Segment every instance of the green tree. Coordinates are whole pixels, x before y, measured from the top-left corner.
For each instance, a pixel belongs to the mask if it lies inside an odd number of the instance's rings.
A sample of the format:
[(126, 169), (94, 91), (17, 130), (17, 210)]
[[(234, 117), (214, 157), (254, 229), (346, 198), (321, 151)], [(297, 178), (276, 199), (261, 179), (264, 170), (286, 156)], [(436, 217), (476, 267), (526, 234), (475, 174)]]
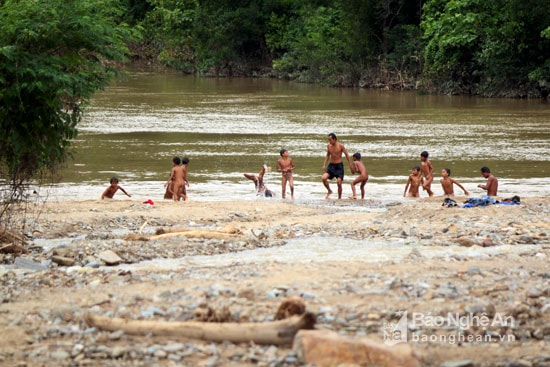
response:
[(516, 90), (515, 96), (525, 96), (532, 90), (539, 89), (539, 95), (549, 93), (539, 88), (548, 77), (548, 60), (550, 56), (550, 44), (542, 33), (550, 24), (550, 8), (543, 2), (532, 0), (495, 0), (491, 1), (477, 0), (430, 0), (424, 5), (422, 26), (426, 42), (425, 55), (425, 72), (434, 84), (446, 92), (469, 93), (487, 95), (506, 95), (508, 90)]
[(71, 140), (77, 135), (77, 125), (81, 118), (84, 106), (93, 93), (105, 87), (113, 77), (118, 74), (116, 62), (123, 61), (128, 51), (126, 44), (132, 37), (132, 33), (126, 25), (120, 22), (124, 14), (114, 1), (106, 0), (7, 0), (0, 3), (0, 181), (4, 190), (0, 202), (6, 204), (20, 198), (22, 185), (39, 177), (42, 173), (55, 172), (68, 157)]
[(148, 0), (150, 4), (151, 8), (146, 14), (141, 24), (144, 33), (140, 51), (140, 56), (189, 73), (193, 73), (196, 68), (192, 34), (195, 22), (196, 14), (199, 5), (197, 0)]
[(419, 58), (422, 48), (419, 26), (420, 20), (420, 3), (416, 1), (398, 0), (357, 0), (319, 1), (297, 1), (287, 0), (287, 10), (272, 13), (266, 38), (274, 59), (273, 65), (276, 70), (285, 72), (299, 80), (349, 86), (369, 84), (373, 82), (361, 79), (377, 79), (371, 75), (382, 76), (383, 81), (389, 83), (389, 79), (396, 77), (404, 67), (415, 70), (415, 74), (420, 74)]
[[(345, 36), (341, 26), (341, 12), (337, 9), (321, 6), (319, 7), (304, 7), (299, 10), (298, 15), (286, 30), (282, 29), (282, 39), (278, 40), (279, 44), (285, 44), (287, 51), (281, 59), (274, 61), (273, 65), (276, 70), (290, 73), (300, 71), (299, 80), (310, 82), (325, 82), (328, 77), (342, 72), (343, 63), (339, 61), (346, 56), (345, 43), (341, 42)], [(271, 20), (276, 23), (278, 20), (275, 15)]]
[(260, 0), (202, 0), (197, 11), (192, 35), (193, 39), (193, 46), (197, 59), (197, 67), (201, 73), (209, 73), (229, 75), (250, 75), (259, 69), (269, 58), (265, 41), (266, 26), (269, 12), (264, 7), (269, 8), (270, 4), (265, 4)]

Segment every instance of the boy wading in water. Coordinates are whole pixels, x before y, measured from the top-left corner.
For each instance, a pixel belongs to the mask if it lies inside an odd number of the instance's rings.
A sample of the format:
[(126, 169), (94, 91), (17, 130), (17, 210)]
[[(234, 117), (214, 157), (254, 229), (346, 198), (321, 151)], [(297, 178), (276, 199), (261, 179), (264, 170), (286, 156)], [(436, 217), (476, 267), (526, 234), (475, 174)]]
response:
[(181, 159), (183, 173), (184, 175), (184, 184), (182, 188), (182, 193), (184, 202), (185, 201), (189, 200), (188, 199), (186, 188), (189, 187), (188, 174), (188, 166), (190, 161), (188, 157), (185, 157)]
[(265, 184), (263, 179), (265, 174), (269, 169), (266, 164), (264, 164), (258, 175), (256, 175), (248, 173), (244, 173), (244, 176), (248, 179), (253, 181), (254, 182), (257, 195), (261, 195), (267, 197), (273, 197), (273, 192), (267, 188)]
[[(173, 199), (173, 183), (170, 179), (172, 175), (172, 169), (170, 170), (169, 180), (164, 184), (165, 190), (164, 199)], [(178, 157), (177, 156), (172, 159), (172, 167), (173, 168), (176, 161), (176, 158), (179, 159), (181, 158)], [(178, 163), (178, 166), (181, 162), (181, 160), (180, 161), (180, 163)]]
[[(419, 197), (419, 188), (423, 183), (423, 178), (421, 174), (420, 167), (416, 166), (412, 168), (412, 172), (409, 176), (404, 192), (404, 196), (415, 197)], [(408, 196), (407, 194), (408, 191)]]
[(360, 183), (361, 199), (364, 199), (365, 193), (365, 186), (368, 180), (368, 173), (364, 165), (361, 160), (361, 154), (357, 152), (353, 154), (354, 167), (355, 173), (359, 173), (359, 176), (353, 180), (352, 184), (351, 182), (352, 195), (351, 199), (357, 199), (355, 185)]
[(431, 184), (433, 180), (433, 175), (434, 169), (431, 163), (428, 159), (429, 154), (426, 150), (421, 153), (421, 164), (420, 168), (425, 180), (422, 185), (423, 189), (427, 192), (430, 197), (435, 194), (431, 191)]
[(131, 197), (131, 195), (126, 192), (124, 188), (123, 188), (118, 184), (119, 182), (118, 178), (114, 177), (113, 176), (110, 180), (110, 186), (106, 188), (101, 197), (102, 201), (105, 197), (112, 199), (117, 191), (120, 190), (129, 197)]
[(351, 172), (354, 173), (354, 169), (351, 162), (349, 154), (345, 146), (337, 141), (337, 137), (334, 133), (328, 134), (328, 140), (327, 151), (323, 166), (322, 168), (324, 172), (322, 176), (322, 181), (328, 192), (325, 199), (328, 199), (333, 192), (330, 188), (328, 180), (337, 177), (338, 193), (338, 199), (341, 199), (342, 191), (342, 184), (344, 177), (344, 168), (342, 160), (342, 154), (344, 154), (350, 167)]
[(277, 172), (282, 172), (282, 198), (285, 199), (286, 193), (286, 187), (287, 181), (290, 187), (291, 199), (294, 200), (294, 187), (293, 174), (292, 172), (295, 168), (292, 158), (289, 157), (289, 152), (285, 149), (281, 149), (280, 154), (281, 158), (278, 159), (276, 167)]
[(172, 197), (174, 201), (178, 201), (181, 199), (185, 200), (184, 191), (185, 182), (186, 176), (186, 172), (181, 164), (181, 159), (178, 157), (173, 157), (173, 165), (170, 176), (168, 180), (165, 184), (166, 187), (170, 187), (168, 186), (171, 185)]
[(465, 195), (468, 196), (469, 194), (467, 190), (459, 183), (457, 181), (450, 177), (452, 171), (448, 168), (444, 168), (441, 173), (442, 177), (443, 177), (440, 181), (442, 188), (444, 192), (444, 195), (449, 196), (454, 196), (454, 193), (453, 184), (455, 184), (463, 190)]

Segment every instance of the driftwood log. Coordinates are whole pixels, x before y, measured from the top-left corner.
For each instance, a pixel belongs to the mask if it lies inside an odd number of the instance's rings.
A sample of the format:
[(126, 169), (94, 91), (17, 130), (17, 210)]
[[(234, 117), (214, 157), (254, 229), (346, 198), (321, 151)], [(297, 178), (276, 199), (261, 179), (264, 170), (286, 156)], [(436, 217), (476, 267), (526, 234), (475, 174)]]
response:
[(220, 239), (225, 239), (239, 237), (243, 234), (235, 227), (230, 226), (217, 230), (201, 230), (189, 228), (180, 227), (172, 228), (161, 228), (156, 231), (156, 235), (150, 237), (149, 239), (152, 240), (163, 239), (177, 237), (197, 238)]
[(222, 239), (235, 238), (240, 236), (235, 234), (217, 231), (203, 230), (188, 230), (190, 231), (176, 232), (168, 233), (157, 235), (152, 236), (148, 239), (153, 240), (164, 239), (178, 237), (195, 238), (218, 239)]
[(150, 320), (134, 320), (104, 317), (87, 314), (84, 319), (89, 326), (108, 331), (116, 331), (121, 330), (130, 335), (151, 335), (190, 338), (216, 342), (228, 341), (235, 343), (242, 343), (253, 342), (257, 344), (280, 345), (291, 345), (297, 332), (302, 329), (313, 329), (316, 317), (313, 313), (305, 313), (300, 316), (294, 316), (285, 320), (261, 323), (206, 323), (194, 321), (182, 322), (170, 322)]
[(319, 367), (329, 367), (342, 365), (388, 367), (420, 367), (419, 358), (408, 345), (404, 344), (390, 346), (365, 338), (352, 338), (339, 335), (334, 332), (326, 330), (301, 330), (297, 334), (294, 340), (293, 347), (300, 361), (306, 364), (313, 364)]
[[(156, 230), (154, 234), (159, 235), (169, 233), (173, 233), (186, 232), (196, 230), (196, 228), (184, 227), (161, 227)], [(235, 234), (240, 234), (241, 232), (239, 229), (234, 226), (229, 225), (213, 231)]]

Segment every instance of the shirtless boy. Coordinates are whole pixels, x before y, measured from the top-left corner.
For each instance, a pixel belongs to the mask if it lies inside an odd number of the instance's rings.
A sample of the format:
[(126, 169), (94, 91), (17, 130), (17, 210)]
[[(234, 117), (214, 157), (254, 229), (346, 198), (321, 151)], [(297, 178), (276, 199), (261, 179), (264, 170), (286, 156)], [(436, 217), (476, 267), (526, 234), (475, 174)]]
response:
[(185, 183), (185, 176), (184, 171), (181, 165), (181, 159), (178, 157), (173, 157), (173, 165), (170, 176), (168, 180), (165, 184), (165, 186), (171, 185), (172, 191), (172, 197), (174, 201), (178, 201), (183, 198), (183, 190)]
[(280, 154), (281, 158), (278, 159), (276, 167), (277, 172), (282, 172), (282, 198), (285, 199), (286, 193), (286, 185), (288, 181), (290, 189), (291, 195), (291, 199), (294, 200), (294, 187), (293, 174), (292, 172), (295, 168), (292, 158), (289, 157), (289, 152), (285, 149), (281, 149)]
[(425, 179), (423, 185), (422, 183), (423, 190), (427, 191), (427, 192), (430, 197), (435, 194), (431, 191), (431, 184), (433, 180), (433, 175), (434, 169), (431, 163), (428, 159), (429, 154), (426, 150), (421, 153), (421, 171)]
[(253, 181), (254, 182), (257, 195), (262, 195), (266, 197), (273, 197), (273, 192), (267, 188), (265, 184), (263, 179), (264, 175), (268, 169), (267, 165), (264, 164), (261, 170), (258, 175), (256, 175), (248, 173), (244, 173), (244, 176), (248, 179)]
[(450, 177), (452, 171), (448, 168), (444, 168), (441, 173), (442, 177), (443, 177), (440, 181), (442, 188), (444, 192), (444, 195), (449, 196), (454, 196), (454, 193), (453, 184), (455, 184), (462, 189), (465, 195), (468, 196), (469, 194), (467, 190), (459, 183), (457, 181)]
[[(172, 189), (173, 184), (170, 180), (164, 184), (165, 190), (164, 199), (173, 199), (173, 187)], [(177, 158), (179, 159), (179, 157), (174, 157), (172, 160), (173, 165), (174, 164), (174, 160)], [(170, 169), (170, 173), (169, 177), (171, 177), (171, 171)]]
[(182, 188), (182, 193), (184, 202), (185, 200), (186, 202), (188, 198), (187, 194), (186, 187), (189, 187), (188, 174), (188, 166), (190, 161), (188, 157), (184, 157), (181, 161), (183, 174), (184, 174), (184, 184)]
[(114, 195), (119, 189), (125, 194), (129, 197), (131, 197), (131, 195), (129, 194), (118, 184), (119, 182), (118, 178), (114, 177), (113, 176), (110, 180), (110, 186), (106, 188), (104, 192), (102, 193), (101, 197), (102, 201), (105, 197), (113, 199)]
[(351, 184), (352, 194), (352, 200), (357, 198), (356, 194), (355, 185), (360, 182), (361, 199), (364, 199), (365, 193), (365, 186), (368, 180), (368, 173), (364, 165), (361, 160), (361, 154), (357, 152), (353, 154), (354, 171), (359, 174), (359, 176), (355, 178)]
[(487, 183), (485, 185), (481, 184), (477, 186), (482, 189), (487, 191), (487, 195), (490, 196), (497, 196), (498, 184), (498, 179), (492, 175), (490, 169), (485, 166), (480, 169), (482, 175), (487, 179)]
[(333, 192), (330, 188), (328, 180), (337, 177), (338, 193), (338, 199), (341, 199), (342, 191), (342, 182), (344, 178), (344, 167), (342, 161), (342, 154), (344, 154), (350, 167), (351, 172), (354, 173), (354, 169), (351, 162), (349, 154), (345, 146), (337, 141), (337, 137), (334, 133), (328, 134), (328, 140), (327, 151), (323, 166), (322, 168), (324, 172), (322, 176), (322, 181), (328, 192), (325, 199), (328, 199)]
[(404, 197), (408, 195), (410, 197), (419, 197), (419, 188), (423, 183), (423, 179), (419, 165), (412, 168), (411, 176), (410, 174), (404, 191)]

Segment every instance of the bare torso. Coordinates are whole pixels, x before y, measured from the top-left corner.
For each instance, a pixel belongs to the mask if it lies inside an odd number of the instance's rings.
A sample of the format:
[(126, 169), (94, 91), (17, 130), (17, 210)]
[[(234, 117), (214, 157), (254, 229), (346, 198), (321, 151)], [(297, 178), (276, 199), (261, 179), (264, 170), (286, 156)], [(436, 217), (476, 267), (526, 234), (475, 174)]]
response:
[(327, 156), (329, 156), (329, 163), (334, 164), (342, 163), (342, 155), (346, 150), (346, 149), (343, 144), (340, 143), (336, 141), (334, 144), (330, 143), (327, 146)]
[(453, 182), (453, 180), (449, 178), (445, 178), (440, 180), (442, 187), (443, 190), (445, 195), (454, 195)]
[(411, 196), (415, 197), (419, 196), (419, 188), (422, 183), (423, 177), (419, 174), (415, 175), (410, 175), (409, 177), (410, 183), (409, 196)]

